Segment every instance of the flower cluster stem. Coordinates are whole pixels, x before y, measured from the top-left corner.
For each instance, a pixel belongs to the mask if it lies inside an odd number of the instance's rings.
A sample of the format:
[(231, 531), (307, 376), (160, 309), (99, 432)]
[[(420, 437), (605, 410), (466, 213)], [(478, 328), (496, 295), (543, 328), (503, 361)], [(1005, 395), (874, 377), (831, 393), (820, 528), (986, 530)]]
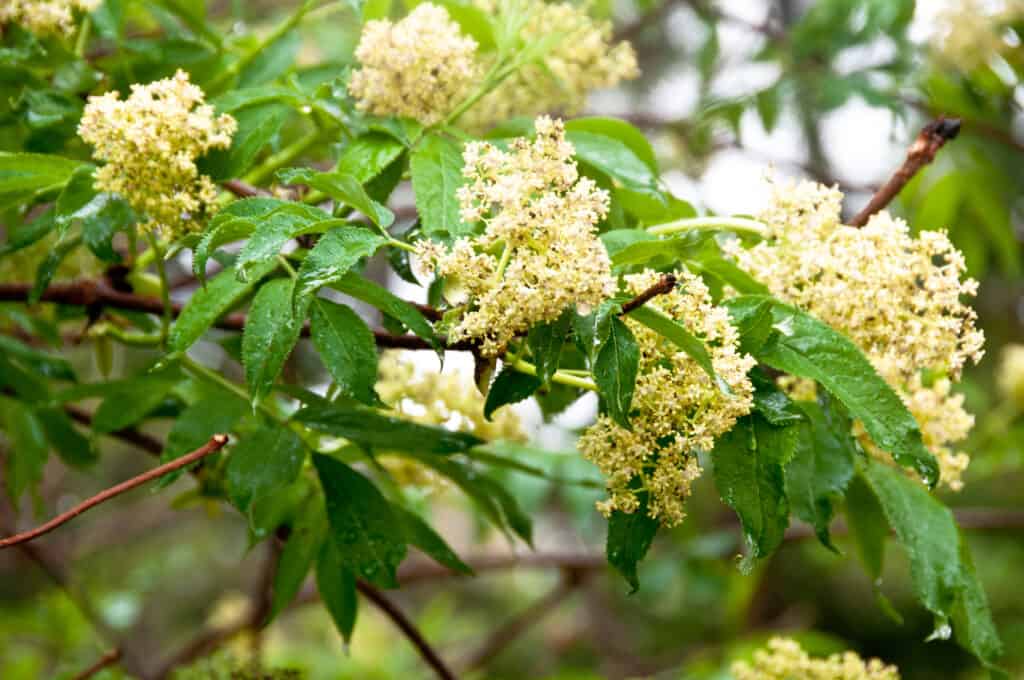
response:
[(750, 218), (734, 217), (704, 217), (700, 218), (686, 218), (652, 226), (647, 228), (647, 232), (656, 235), (666, 235), (684, 232), (701, 230), (706, 231), (732, 231), (746, 233), (763, 237), (767, 232), (767, 227), (761, 222)]
[[(562, 370), (558, 370), (552, 377), (552, 382), (563, 384), (569, 386), (596, 392), (598, 389), (596, 383), (591, 379), (584, 377), (570, 374)], [(508, 360), (508, 365), (515, 370), (533, 376), (537, 376), (537, 370), (535, 365), (521, 359), (516, 358)]]

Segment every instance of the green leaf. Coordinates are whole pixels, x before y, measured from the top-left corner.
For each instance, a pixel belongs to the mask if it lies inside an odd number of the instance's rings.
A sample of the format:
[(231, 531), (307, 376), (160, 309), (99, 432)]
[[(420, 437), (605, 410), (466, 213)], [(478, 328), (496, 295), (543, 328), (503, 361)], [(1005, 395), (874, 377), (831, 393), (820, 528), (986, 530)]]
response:
[(293, 279), (275, 279), (262, 286), (255, 296), (248, 312), (242, 338), (242, 360), (245, 370), (246, 382), (255, 407), (271, 390), (284, 364), (296, 343), (302, 330), (302, 320), (295, 317), (292, 303)]
[(47, 440), (63, 461), (69, 465), (82, 468), (90, 466), (98, 460), (98, 453), (90, 440), (76, 429), (70, 418), (61, 408), (45, 408), (36, 410), (36, 415), (43, 427)]
[(503, 406), (519, 402), (530, 397), (542, 384), (539, 378), (517, 371), (506, 365), (495, 379), (487, 393), (484, 409), (485, 419), (490, 420), (495, 410)]
[(340, 461), (320, 454), (315, 454), (313, 458), (324, 492), (330, 535), (336, 546), (342, 562), (357, 575), (381, 587), (393, 588), (398, 586), (396, 570), (406, 553), (405, 533), (401, 521), (395, 514), (392, 506), (368, 479)]
[(292, 303), (299, 308), (322, 287), (339, 281), (363, 258), (374, 254), (386, 241), (379, 235), (359, 227), (345, 227), (331, 230), (322, 236), (303, 262), (299, 269)]
[(606, 174), (628, 188), (641, 191), (657, 191), (657, 175), (634, 152), (631, 148), (618, 139), (588, 131), (566, 131), (566, 139), (574, 145), (576, 157)]
[(248, 239), (239, 253), (235, 263), (235, 269), (239, 278), (243, 280), (248, 279), (250, 270), (278, 256), (283, 246), (297, 236), (308, 234), (321, 234), (332, 228), (345, 225), (347, 220), (330, 218), (311, 222), (309, 214), (297, 214), (292, 211), (279, 210), (258, 222), (255, 230)]
[(432, 454), (448, 454), (464, 451), (480, 443), (480, 439), (470, 434), (450, 431), (443, 428), (419, 424), (384, 415), (366, 407), (333, 403), (307, 406), (294, 415), (294, 419), (314, 429), (372, 448)]
[(165, 371), (141, 376), (112, 384), (108, 390), (104, 390), (104, 398), (93, 416), (92, 427), (97, 433), (111, 433), (133, 425), (140, 421), (161, 405), (171, 390), (180, 379), (180, 374), (175, 371)]
[(722, 500), (736, 512), (740, 519), (749, 550), (739, 568), (747, 574), (757, 559), (767, 557), (782, 543), (788, 523), (789, 507), (785, 488), (784, 467), (794, 454), (797, 436), (797, 427), (773, 427), (760, 414), (754, 413), (739, 420), (733, 428), (718, 439), (712, 452), (715, 482)]
[(40, 191), (58, 189), (68, 182), (73, 173), (84, 164), (79, 161), (56, 156), (40, 154), (0, 152), (0, 210), (25, 201)]
[(590, 133), (614, 139), (622, 143), (656, 176), (659, 172), (655, 153), (652, 146), (641, 131), (629, 123), (615, 118), (601, 117), (586, 117), (569, 120), (565, 124), (565, 129), (570, 138), (576, 133)]
[(337, 172), (353, 176), (360, 184), (365, 184), (379, 175), (404, 153), (405, 146), (391, 136), (376, 132), (370, 132), (353, 140), (343, 151), (336, 168)]
[(43, 293), (49, 285), (59, 266), (69, 254), (81, 245), (81, 237), (75, 237), (65, 239), (49, 252), (46, 257), (37, 267), (35, 280), (28, 299), (29, 305), (38, 303)]
[(0, 396), (0, 421), (10, 444), (5, 456), (5, 478), (8, 496), (16, 507), (25, 491), (31, 489), (35, 490), (41, 481), (49, 449), (42, 424), (31, 410), (16, 400)]
[(321, 599), (331, 618), (346, 644), (350, 643), (357, 616), (358, 601), (355, 575), (345, 564), (335, 541), (325, 541), (316, 565), (316, 576), (317, 586)]
[(417, 308), (408, 302), (398, 297), (382, 286), (354, 272), (349, 272), (330, 286), (347, 295), (373, 306), (388, 316), (397, 320), (418, 336), (438, 346), (438, 340), (431, 325)]
[(56, 217), (53, 210), (48, 210), (24, 225), (9, 225), (5, 240), (0, 246), (0, 257), (16, 252), (37, 242), (53, 231), (56, 226)]
[(936, 635), (944, 638), (944, 627), (951, 623), (957, 642), (991, 669), (1002, 650), (983, 589), (976, 575), (967, 547), (958, 530), (951, 511), (917, 482), (909, 478), (898, 469), (868, 458), (860, 473), (875, 494), (899, 542), (907, 552), (915, 594), (922, 603), (936, 618)]
[(131, 226), (137, 217), (127, 203), (113, 195), (104, 193), (97, 196), (84, 211), (78, 211), (82, 218), (81, 231), (84, 243), (97, 258), (110, 263), (121, 262), (121, 255), (114, 249), (112, 241), (115, 235)]
[(211, 151), (200, 161), (199, 165), (202, 171), (217, 180), (224, 179), (239, 178), (252, 167), (260, 151), (278, 135), (290, 111), (289, 107), (278, 101), (265, 101), (232, 111), (231, 115), (238, 121), (238, 128), (228, 149), (219, 149)]
[(598, 352), (594, 362), (593, 374), (605, 407), (610, 417), (623, 427), (629, 428), (629, 411), (631, 406), (639, 364), (639, 348), (633, 335), (626, 324), (617, 317), (611, 317), (607, 340)]
[(77, 378), (70, 363), (63, 357), (35, 349), (8, 335), (0, 335), (0, 352), (10, 359), (14, 359), (23, 365), (30, 368), (35, 372), (44, 377), (53, 379), (75, 382)]
[(609, 300), (602, 303), (587, 315), (576, 315), (573, 319), (573, 328), (580, 350), (589, 358), (593, 360), (606, 343), (609, 335), (612, 321), (621, 311), (621, 304)]
[(459, 144), (452, 139), (435, 134), (429, 134), (423, 138), (413, 151), (410, 158), (410, 170), (416, 205), (420, 217), (422, 232), (428, 236), (445, 235), (455, 238), (472, 234), (473, 226), (462, 222), (456, 191), (465, 181), (462, 172), (463, 161)]
[(245, 512), (256, 499), (271, 494), (295, 481), (301, 470), (306, 454), (306, 449), (301, 439), (287, 426), (265, 426), (241, 436), (237, 444), (230, 449), (226, 469), (226, 478), (229, 496), (234, 505)]
[(647, 509), (647, 493), (640, 493), (640, 506), (632, 513), (628, 514), (615, 510), (609, 518), (606, 545), (606, 556), (609, 563), (622, 574), (631, 587), (631, 592), (635, 593), (639, 588), (639, 580), (637, 566), (647, 554), (660, 525), (658, 520), (649, 516)]
[(254, 266), (248, 280), (240, 282), (233, 267), (226, 269), (209, 281), (206, 287), (196, 290), (174, 324), (169, 339), (170, 350), (174, 352), (183, 352), (193, 345), (215, 322), (241, 302), (251, 291), (259, 280), (277, 268), (278, 264), (276, 260), (270, 260)]
[(891, 453), (897, 462), (918, 472), (929, 485), (934, 485), (938, 478), (938, 467), (934, 458), (924, 446), (919, 426), (900, 398), (878, 374), (864, 355), (849, 339), (822, 322), (797, 309), (766, 297), (756, 296), (741, 296), (724, 303), (741, 329), (750, 319), (763, 314), (762, 305), (769, 303), (775, 332), (763, 346), (746, 349), (761, 362), (773, 368), (817, 381), (846, 406), (852, 417), (861, 421), (874, 442), (884, 450)]
[(273, 620), (293, 600), (300, 590), (304, 581), (326, 541), (327, 535), (327, 522), (326, 517), (317, 498), (312, 497), (302, 507), (287, 539), (274, 575), (271, 600), (271, 608), (268, 621)]
[(474, 571), (463, 562), (451, 547), (418, 515), (398, 506), (391, 506), (405, 529), (405, 538), (408, 543), (415, 546), (442, 565), (456, 573), (471, 575)]
[(77, 217), (77, 213), (87, 206), (98, 195), (93, 185), (93, 179), (94, 167), (85, 165), (76, 169), (59, 195), (55, 205), (55, 212), (58, 225), (61, 229), (62, 235), (73, 220)]
[(369, 405), (379, 404), (379, 398), (374, 390), (377, 374), (378, 358), (374, 335), (363, 320), (350, 307), (319, 298), (313, 301), (311, 308), (311, 335), (313, 343), (326, 367), (343, 393)]
[[(647, 265), (653, 262), (670, 266), (680, 261), (694, 257), (701, 245), (713, 236), (708, 232), (691, 232), (667, 238), (659, 238), (646, 232), (631, 229), (607, 232), (601, 236), (607, 247), (614, 267), (622, 267), (640, 265)], [(616, 247), (610, 243), (610, 239), (623, 232), (636, 232), (647, 235), (621, 247)]]
[(885, 545), (889, 535), (889, 525), (883, 510), (876, 496), (860, 475), (851, 478), (845, 493), (847, 523), (857, 551), (873, 584), (877, 585), (881, 577), (884, 564)]
[(854, 474), (854, 461), (856, 454), (856, 445), (850, 433), (851, 422), (834, 408), (811, 402), (806, 402), (799, 405), (808, 420), (798, 425), (798, 437), (794, 456), (785, 469), (787, 493), (794, 515), (813, 526), (817, 536), (823, 545), (837, 552), (828, 532), (834, 515), (834, 502), (841, 497)]
[[(206, 444), (214, 434), (226, 434), (230, 432), (241, 417), (246, 413), (248, 405), (238, 399), (223, 395), (204, 398), (189, 406), (177, 417), (167, 438), (167, 442), (161, 457), (161, 462), (170, 462)], [(163, 488), (175, 481), (182, 474), (180, 470), (161, 477), (160, 487)]]
[(708, 277), (718, 280), (721, 284), (730, 286), (742, 295), (768, 295), (768, 288), (741, 269), (732, 261), (718, 255), (710, 255), (702, 253), (693, 258), (686, 261), (688, 267)]
[(661, 335), (669, 340), (696, 362), (721, 391), (726, 393), (730, 392), (728, 385), (717, 376), (709, 354), (703, 342), (691, 333), (685, 326), (650, 306), (645, 305), (632, 310), (628, 316)]
[(319, 172), (306, 168), (294, 168), (278, 171), (277, 177), (286, 184), (302, 183), (320, 191), (330, 197), (363, 213), (376, 225), (382, 229), (389, 227), (395, 220), (394, 214), (386, 207), (371, 198), (355, 176), (341, 172)]
[(527, 343), (535, 366), (537, 370), (537, 377), (541, 384), (548, 383), (559, 367), (559, 362), (564, 344), (573, 319), (572, 311), (567, 308), (557, 320), (551, 322), (539, 324), (530, 329), (527, 339)]
[[(280, 210), (297, 209), (300, 205), (268, 197), (253, 197), (232, 202), (215, 215), (195, 247), (193, 258), (193, 272), (198, 279), (205, 284), (205, 271), (208, 260), (220, 246), (246, 237), (254, 232), (257, 224), (270, 215)], [(319, 212), (321, 219), (329, 219), (330, 215), (314, 207), (300, 206), (305, 209)]]
[(477, 6), (456, 0), (439, 0), (436, 4), (445, 8), (452, 20), (458, 24), (462, 32), (477, 41), (480, 52), (495, 50), (496, 45), (490, 13), (484, 11)]
[(783, 427), (806, 421), (806, 416), (795, 403), (783, 392), (777, 388), (774, 381), (768, 377), (759, 369), (755, 368), (750, 375), (755, 388), (753, 399), (755, 410), (759, 413), (772, 425)]

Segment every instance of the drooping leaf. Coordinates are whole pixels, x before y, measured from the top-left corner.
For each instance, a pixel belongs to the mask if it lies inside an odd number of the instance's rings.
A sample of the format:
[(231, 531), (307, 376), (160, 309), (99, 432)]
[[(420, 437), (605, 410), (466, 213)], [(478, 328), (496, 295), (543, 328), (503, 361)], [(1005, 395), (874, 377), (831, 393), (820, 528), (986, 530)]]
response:
[(63, 357), (44, 352), (29, 346), (14, 338), (7, 335), (0, 335), (0, 352), (47, 378), (69, 381), (76, 381), (77, 377), (70, 363)]
[(322, 298), (317, 298), (311, 304), (311, 338), (322, 360), (336, 383), (345, 394), (367, 404), (375, 405), (380, 402), (374, 388), (376, 382), (378, 358), (374, 336), (364, 321), (348, 306), (334, 303)]
[(169, 339), (170, 349), (175, 352), (183, 352), (193, 345), (214, 323), (243, 300), (260, 280), (279, 266), (276, 260), (270, 260), (253, 266), (247, 281), (240, 281), (233, 268), (226, 269), (209, 281), (206, 287), (196, 290), (172, 327)]
[(346, 566), (335, 541), (325, 541), (316, 565), (316, 580), (319, 593), (324, 605), (345, 643), (350, 643), (357, 616), (358, 602), (355, 574)]
[(629, 584), (633, 593), (639, 589), (638, 564), (646, 555), (660, 526), (660, 521), (649, 516), (647, 509), (647, 493), (640, 493), (641, 502), (634, 512), (627, 514), (617, 510), (608, 518), (608, 530), (606, 544), (606, 556), (609, 563), (619, 571)]
[(451, 547), (421, 517), (410, 511), (397, 506), (392, 507), (405, 530), (405, 538), (408, 543), (415, 546), (439, 563), (456, 573), (467, 574), (472, 574), (473, 570), (463, 562)]
[(41, 481), (44, 467), (48, 457), (48, 447), (42, 423), (30, 409), (17, 400), (0, 395), (0, 423), (9, 443), (9, 449), (6, 453), (4, 474), (7, 491), (12, 504), (17, 505), (25, 491), (36, 488)]
[(610, 417), (623, 427), (629, 428), (629, 411), (631, 406), (639, 364), (639, 349), (634, 336), (626, 324), (617, 317), (611, 317), (607, 339), (597, 354), (594, 363), (593, 374), (605, 407)]
[(332, 198), (361, 212), (380, 228), (385, 229), (394, 222), (394, 214), (387, 208), (371, 198), (355, 176), (342, 172), (319, 172), (306, 168), (293, 168), (277, 172), (280, 180), (289, 184), (302, 183), (320, 191)]
[(332, 403), (307, 406), (295, 414), (294, 418), (312, 428), (373, 448), (435, 454), (447, 454), (463, 451), (482, 442), (478, 438), (468, 433), (454, 432), (438, 427), (423, 425), (381, 414), (375, 410), (360, 406)]
[(794, 454), (797, 436), (797, 427), (774, 427), (756, 412), (739, 419), (733, 429), (717, 439), (712, 454), (715, 482), (722, 500), (739, 515), (749, 552), (740, 566), (747, 573), (757, 559), (767, 557), (781, 544), (788, 524), (789, 506), (785, 488), (784, 467)]
[(330, 531), (329, 535), (338, 549), (341, 561), (359, 577), (385, 588), (398, 587), (396, 569), (406, 554), (405, 531), (392, 506), (368, 479), (340, 461), (320, 454), (315, 454), (313, 459), (323, 488)]
[(302, 505), (295, 522), (292, 526), (276, 569), (272, 588), (271, 605), (268, 621), (274, 619), (295, 598), (326, 541), (328, 533), (328, 522), (319, 498), (311, 497)]
[(342, 219), (333, 219), (311, 220), (312, 215), (291, 210), (279, 210), (258, 221), (255, 230), (246, 241), (235, 262), (235, 269), (240, 279), (248, 279), (250, 270), (278, 256), (283, 246), (292, 239), (305, 234), (321, 234), (329, 229), (345, 225), (346, 221)]
[(472, 226), (462, 222), (456, 191), (465, 181), (462, 172), (462, 157), (458, 142), (433, 133), (423, 138), (413, 151), (410, 158), (410, 169), (417, 210), (419, 214), (423, 233), (429, 236), (446, 235), (454, 238), (471, 234)]
[(53, 407), (37, 409), (35, 413), (43, 427), (48, 442), (64, 462), (75, 467), (87, 467), (98, 461), (98, 454), (90, 439), (77, 430), (68, 415), (61, 409)]
[(535, 366), (537, 370), (537, 378), (542, 384), (548, 383), (558, 368), (563, 347), (573, 319), (572, 311), (568, 308), (557, 320), (547, 323), (538, 324), (531, 328), (527, 338), (527, 343)]
[(298, 340), (302, 326), (302, 320), (295, 317), (292, 303), (293, 279), (277, 279), (264, 284), (254, 297), (247, 316), (242, 338), (242, 360), (245, 370), (246, 382), (255, 407), (271, 390), (284, 364)]
[(397, 320), (418, 336), (434, 344), (438, 341), (431, 325), (417, 308), (408, 302), (398, 297), (382, 286), (354, 272), (349, 272), (339, 280), (331, 284), (331, 287), (343, 293), (375, 307), (386, 315)]
[(487, 393), (484, 408), (485, 419), (489, 420), (495, 411), (503, 406), (519, 402), (530, 397), (542, 384), (539, 378), (517, 371), (506, 365), (495, 379)]
[(689, 331), (685, 326), (652, 307), (645, 305), (632, 310), (628, 316), (666, 338), (693, 359), (697, 364), (723, 392), (729, 393), (728, 385), (717, 376), (709, 354), (703, 342)]
[(300, 471), (306, 455), (306, 449), (301, 439), (289, 427), (275, 426), (265, 426), (241, 436), (237, 444), (230, 449), (226, 470), (228, 493), (234, 505), (243, 511), (248, 509), (252, 502), (294, 482)]
[(764, 305), (769, 305), (774, 332), (761, 347), (745, 347), (762, 363), (797, 376), (815, 379), (849, 409), (851, 416), (861, 421), (875, 443), (892, 454), (896, 461), (918, 472), (932, 486), (938, 479), (938, 467), (934, 458), (924, 445), (917, 423), (900, 398), (878, 374), (864, 355), (849, 339), (822, 322), (795, 308), (763, 296), (743, 296), (724, 302), (733, 317), (741, 328), (752, 318), (764, 315)]
[(28, 298), (29, 304), (35, 304), (39, 302), (44, 292), (56, 274), (57, 270), (66, 257), (81, 245), (81, 236), (75, 236), (61, 241), (51, 250), (37, 267), (35, 279)]

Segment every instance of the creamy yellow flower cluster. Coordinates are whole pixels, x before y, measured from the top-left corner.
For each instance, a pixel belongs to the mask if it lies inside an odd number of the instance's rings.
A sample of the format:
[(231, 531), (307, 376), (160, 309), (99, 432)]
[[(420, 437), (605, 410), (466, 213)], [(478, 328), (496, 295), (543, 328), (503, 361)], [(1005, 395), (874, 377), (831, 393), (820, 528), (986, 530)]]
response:
[(579, 176), (572, 145), (566, 141), (563, 124), (544, 116), (535, 120), (536, 138), (516, 138), (506, 152), (486, 142), (472, 142), (465, 147), (463, 173), (468, 181), (457, 193), (465, 222), (484, 222), (484, 232), (479, 237), (459, 239), (450, 250), (433, 241), (420, 241), (417, 252), (424, 266), (447, 278), (446, 296), (453, 305), (463, 305), (461, 316), (449, 332), (449, 340), (479, 339), (484, 356), (497, 356), (511, 340), (537, 324), (555, 320), (574, 303), (581, 310), (596, 305), (613, 294), (616, 289), (607, 252), (596, 234), (596, 225), (608, 210), (609, 196), (590, 179)]
[[(458, 106), (482, 80), (496, 58), (493, 54), (481, 53), (475, 40), (463, 34), (444, 8), (424, 2), (396, 24), (386, 20), (369, 21), (364, 28), (355, 55), (362, 67), (352, 73), (348, 88), (360, 109), (378, 115), (409, 116), (428, 126), (442, 120)], [(611, 24), (592, 20), (583, 9), (567, 3), (548, 4), (542, 0), (526, 0), (519, 9), (529, 15), (519, 38), (527, 45), (555, 34), (561, 38), (541, 63), (530, 64), (509, 78), (471, 110), (465, 122), (476, 129), (513, 116), (532, 116), (546, 112), (576, 113), (590, 90), (617, 85), (618, 81), (638, 75), (636, 56), (628, 42), (611, 46)], [(497, 3), (480, 2), (480, 7), (493, 15), (501, 11)]]
[[(965, 363), (981, 359), (984, 336), (975, 326), (976, 313), (961, 299), (976, 294), (978, 282), (965, 278), (964, 256), (954, 248), (945, 233), (924, 231), (912, 237), (906, 223), (883, 212), (876, 215), (861, 229), (840, 224), (841, 193), (836, 189), (804, 182), (776, 185), (771, 206), (760, 216), (767, 226), (767, 239), (748, 250), (733, 242), (728, 248), (741, 266), (767, 285), (775, 296), (801, 307), (851, 338), (864, 351), (883, 378), (897, 390), (921, 426), (925, 442), (940, 464), (942, 481), (954, 490), (962, 488), (961, 474), (969, 462), (966, 454), (954, 452), (949, 445), (966, 437), (974, 419), (963, 410), (963, 397), (951, 394), (951, 382), (959, 379)], [(870, 442), (865, 434), (862, 438), (871, 452), (883, 458), (889, 457)]]
[(998, 373), (998, 383), (1000, 390), (1005, 398), (1013, 403), (1018, 411), (1024, 412), (1024, 344), (1009, 344), (1003, 349), (1000, 367)]
[(94, 157), (107, 163), (96, 172), (95, 184), (98, 189), (119, 194), (137, 211), (149, 218), (142, 228), (173, 236), (202, 228), (204, 216), (213, 211), (217, 190), (210, 178), (199, 173), (195, 160), (213, 148), (228, 148), (237, 126), (235, 119), (225, 113), (215, 117), (213, 107), (204, 103), (204, 92), (189, 81), (189, 75), (179, 69), (174, 77), (131, 87), (131, 95), (122, 101), (117, 91), (90, 97), (78, 128), (80, 137), (94, 147)]
[(1024, 18), (1024, 0), (950, 0), (937, 16), (937, 39), (932, 42), (939, 56), (947, 63), (965, 71), (984, 65), (995, 58), (1020, 48), (1015, 41), (1007, 39), (1008, 27)]
[(826, 658), (811, 658), (796, 641), (786, 638), (774, 638), (769, 641), (766, 649), (755, 651), (753, 663), (738, 662), (733, 665), (731, 670), (735, 680), (900, 680), (899, 670), (894, 666), (887, 665), (878, 659), (864, 660), (852, 651), (832, 655)]
[(362, 67), (351, 74), (348, 91), (357, 99), (358, 108), (378, 116), (394, 115), (413, 118), (426, 125), (439, 123), (452, 108), (466, 96), (471, 84), (478, 79), (479, 67), (475, 58), (478, 42), (461, 34), (458, 24), (452, 21), (444, 8), (430, 3), (421, 3), (406, 17), (395, 24), (385, 19), (366, 22), (355, 55)]
[[(525, 441), (526, 437), (520, 420), (514, 409), (502, 407), (496, 410), (489, 421), (484, 417), (483, 402), (471, 375), (455, 372), (444, 373), (434, 370), (419, 370), (407, 352), (389, 351), (382, 354), (378, 370), (377, 393), (395, 415), (416, 423), (444, 427), (452, 430), (471, 433), (483, 440)], [(444, 487), (443, 478), (428, 468), (406, 458), (389, 458), (384, 461), (390, 473), (402, 484), (425, 487)]]
[[(724, 308), (714, 305), (704, 282), (690, 273), (677, 271), (678, 289), (647, 301), (646, 306), (661, 312), (685, 326), (706, 344), (718, 377), (728, 385), (730, 394), (724, 393), (689, 355), (659, 333), (625, 317), (640, 347), (640, 364), (632, 406), (631, 430), (627, 430), (604, 415), (581, 435), (578, 446), (584, 456), (599, 467), (606, 477), (610, 497), (597, 506), (606, 515), (616, 510), (632, 514), (639, 506), (638, 492), (648, 492), (648, 514), (670, 527), (685, 519), (684, 503), (689, 494), (692, 481), (701, 475), (696, 453), (713, 449), (715, 438), (731, 429), (738, 418), (751, 411), (753, 388), (747, 375), (756, 360), (738, 351), (739, 336)], [(648, 270), (625, 278), (629, 291), (636, 295), (655, 284), (662, 274)]]
[(76, 11), (86, 13), (94, 10), (100, 5), (100, 0), (4, 0), (0, 5), (0, 24), (11, 23), (18, 24), (39, 35), (61, 34), (67, 36), (74, 32), (74, 15)]

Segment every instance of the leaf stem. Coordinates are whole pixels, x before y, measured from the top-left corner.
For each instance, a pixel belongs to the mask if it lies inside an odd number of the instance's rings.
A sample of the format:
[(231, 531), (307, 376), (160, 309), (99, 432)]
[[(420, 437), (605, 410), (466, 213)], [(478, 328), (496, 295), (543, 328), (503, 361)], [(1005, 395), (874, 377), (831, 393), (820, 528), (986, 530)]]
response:
[[(561, 370), (557, 370), (552, 377), (552, 381), (569, 386), (596, 392), (598, 389), (596, 384), (590, 379), (575, 375), (569, 374)], [(507, 364), (514, 370), (533, 376), (537, 376), (537, 370), (534, 364), (525, 361), (521, 359), (516, 358), (508, 361)]]
[(645, 229), (649, 234), (664, 235), (689, 231), (706, 230), (718, 230), (742, 232), (764, 237), (768, 231), (765, 224), (754, 219), (738, 217), (703, 217), (682, 219), (652, 226)]
[(74, 50), (74, 54), (80, 58), (84, 56), (88, 41), (90, 36), (92, 23), (90, 15), (86, 14), (82, 20), (75, 44)]
[(150, 231), (147, 235), (151, 248), (160, 283), (160, 296), (163, 307), (163, 312), (161, 318), (160, 346), (166, 350), (172, 315), (172, 308), (170, 300), (169, 286), (164, 259), (164, 252), (154, 232)]

